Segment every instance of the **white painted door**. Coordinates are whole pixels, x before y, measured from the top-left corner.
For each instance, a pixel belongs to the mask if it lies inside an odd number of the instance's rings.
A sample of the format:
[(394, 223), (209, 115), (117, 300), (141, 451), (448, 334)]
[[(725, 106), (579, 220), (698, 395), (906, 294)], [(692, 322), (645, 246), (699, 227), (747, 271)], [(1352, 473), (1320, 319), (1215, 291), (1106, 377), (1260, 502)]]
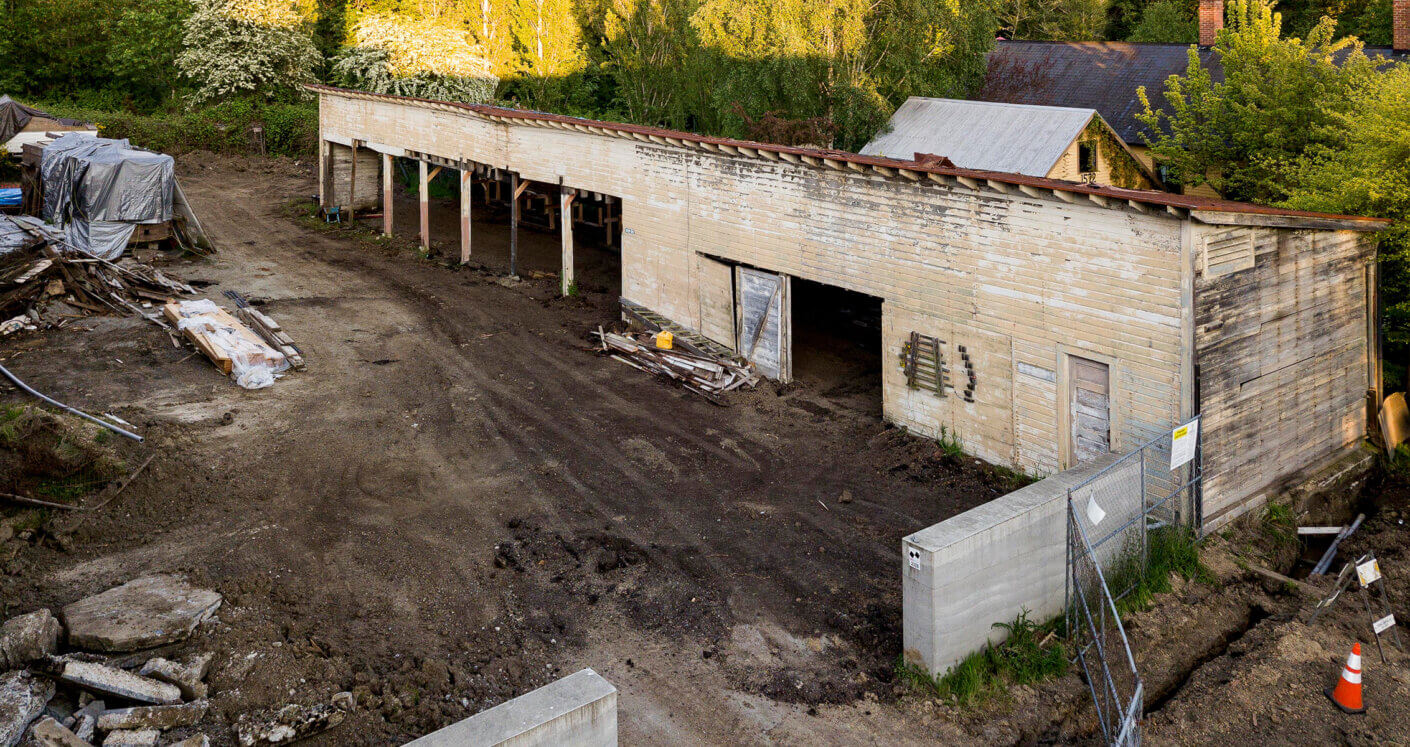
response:
[(786, 276), (737, 266), (736, 270), (737, 332), (737, 350), (744, 357), (754, 363), (759, 372), (769, 378), (787, 382), (791, 372), (788, 357), (788, 280)]
[(1068, 391), (1070, 434), (1070, 452), (1073, 465), (1092, 460), (1110, 452), (1111, 448), (1110, 379), (1108, 365), (1078, 357), (1069, 357), (1069, 384)]

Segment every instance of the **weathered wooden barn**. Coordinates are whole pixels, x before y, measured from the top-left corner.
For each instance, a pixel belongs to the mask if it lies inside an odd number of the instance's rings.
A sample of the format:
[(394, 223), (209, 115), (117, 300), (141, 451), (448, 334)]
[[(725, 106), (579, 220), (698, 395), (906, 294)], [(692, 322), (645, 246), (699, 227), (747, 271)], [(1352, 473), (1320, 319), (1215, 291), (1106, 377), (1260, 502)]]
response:
[(424, 184), (428, 168), (461, 170), (463, 257), (474, 250), (468, 198), (474, 178), (507, 179), (515, 194), (528, 182), (555, 195), (562, 211), (564, 292), (572, 287), (574, 198), (609, 196), (620, 207), (622, 296), (750, 357), (770, 376), (789, 380), (795, 355), (794, 322), (820, 310), (795, 306), (794, 286), (821, 286), (876, 303), (880, 312), (883, 417), (923, 435), (958, 437), (967, 453), (1037, 474), (1055, 473), (1097, 453), (1130, 448), (1195, 415), (1202, 415), (1205, 526), (1221, 524), (1286, 484), (1353, 450), (1367, 429), (1367, 392), (1381, 387), (1375, 319), (1375, 220), (1288, 211), (1205, 198), (957, 168), (935, 160), (909, 161), (738, 141), (512, 109), (409, 99), (320, 87), (321, 191), (325, 203), (361, 208), (391, 199), (392, 158), (418, 159)]

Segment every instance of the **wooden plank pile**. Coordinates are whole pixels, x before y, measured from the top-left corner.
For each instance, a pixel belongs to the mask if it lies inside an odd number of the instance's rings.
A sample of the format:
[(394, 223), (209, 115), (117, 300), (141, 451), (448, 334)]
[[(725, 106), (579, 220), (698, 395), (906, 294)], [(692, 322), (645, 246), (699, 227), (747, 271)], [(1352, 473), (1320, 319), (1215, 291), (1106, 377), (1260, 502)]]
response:
[(29, 327), (44, 324), (61, 327), (69, 319), (96, 314), (136, 314), (163, 326), (167, 326), (154, 311), (145, 310), (179, 296), (196, 293), (192, 287), (163, 273), (155, 267), (125, 257), (115, 262), (64, 249), (63, 236), (50, 227), (28, 216), (0, 217), (0, 233), (11, 239), (10, 250), (0, 253), (0, 321), (27, 318)]
[(724, 404), (716, 395), (756, 384), (760, 378), (748, 363), (739, 359), (707, 355), (698, 350), (664, 349), (657, 346), (652, 334), (616, 334), (599, 329), (596, 333), (601, 341), (601, 351), (610, 357), (640, 370), (666, 378), (718, 404)]
[(305, 369), (305, 362), (299, 350), (292, 339), (275, 320), (256, 309), (249, 306), (236, 307), (235, 316), (243, 322), (269, 345), (283, 354), (294, 369), (301, 370)]

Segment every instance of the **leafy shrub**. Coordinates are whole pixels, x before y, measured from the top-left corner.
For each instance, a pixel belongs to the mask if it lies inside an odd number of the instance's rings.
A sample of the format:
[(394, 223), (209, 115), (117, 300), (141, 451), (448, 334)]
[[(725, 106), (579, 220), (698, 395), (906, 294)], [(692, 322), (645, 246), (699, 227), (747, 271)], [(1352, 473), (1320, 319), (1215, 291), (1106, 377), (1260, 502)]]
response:
[(464, 32), (430, 20), (411, 20), (383, 14), (368, 14), (354, 28), (355, 45), (342, 54), (332, 69), (334, 79), (344, 86), (379, 93), (479, 103), (491, 100), (498, 83), (482, 50), (468, 43)]
[(301, 18), (286, 0), (194, 0), (195, 10), (184, 24), (183, 49), (176, 59), (180, 71), (198, 85), (190, 100), (195, 105), (229, 96), (254, 93), (269, 99), (286, 99), (303, 95), (298, 86), (316, 82), (314, 73), (323, 62), (310, 34), (301, 27)]
[(103, 136), (128, 139), (140, 147), (173, 154), (202, 150), (221, 153), (244, 154), (250, 151), (249, 131), (255, 121), (263, 124), (267, 151), (271, 154), (295, 157), (313, 156), (316, 152), (318, 125), (317, 105), (312, 102), (284, 103), (268, 103), (241, 97), (192, 111), (150, 115), (133, 114), (125, 111), (90, 108), (69, 103), (42, 103), (39, 107), (60, 116), (77, 118), (97, 123)]

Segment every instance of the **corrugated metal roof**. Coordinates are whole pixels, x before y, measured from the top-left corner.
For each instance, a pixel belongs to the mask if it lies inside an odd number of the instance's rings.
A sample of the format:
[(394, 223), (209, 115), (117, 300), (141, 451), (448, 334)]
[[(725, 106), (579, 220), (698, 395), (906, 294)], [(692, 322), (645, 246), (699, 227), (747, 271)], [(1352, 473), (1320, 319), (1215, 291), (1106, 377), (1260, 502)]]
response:
[(1097, 113), (1091, 109), (1027, 105), (919, 97), (910, 97), (892, 116), (888, 124), (889, 130), (881, 133), (860, 150), (861, 154), (910, 160), (921, 153), (945, 156), (957, 167), (1045, 177)]
[(917, 180), (925, 177), (963, 180), (977, 190), (983, 182), (1052, 191), (1059, 199), (1070, 200), (1083, 195), (1102, 205), (1159, 206), (1187, 211), (1191, 214), (1217, 213), (1230, 216), (1229, 221), (1242, 220), (1241, 216), (1265, 216), (1308, 220), (1299, 227), (1316, 228), (1319, 222), (1336, 222), (1338, 228), (1378, 231), (1391, 224), (1388, 219), (1299, 211), (1194, 195), (1183, 195), (1151, 190), (1141, 190), (992, 171), (960, 168), (946, 163), (870, 156), (836, 150), (772, 144), (691, 133), (650, 126), (612, 122), (484, 104), (474, 104), (373, 93), (318, 84), (304, 84), (304, 89), (317, 94), (375, 101), (385, 101), (452, 112), (467, 112), (496, 121), (574, 130), (606, 136), (615, 136), (664, 145), (691, 147), (738, 156), (800, 162), (814, 168), (868, 172)]

